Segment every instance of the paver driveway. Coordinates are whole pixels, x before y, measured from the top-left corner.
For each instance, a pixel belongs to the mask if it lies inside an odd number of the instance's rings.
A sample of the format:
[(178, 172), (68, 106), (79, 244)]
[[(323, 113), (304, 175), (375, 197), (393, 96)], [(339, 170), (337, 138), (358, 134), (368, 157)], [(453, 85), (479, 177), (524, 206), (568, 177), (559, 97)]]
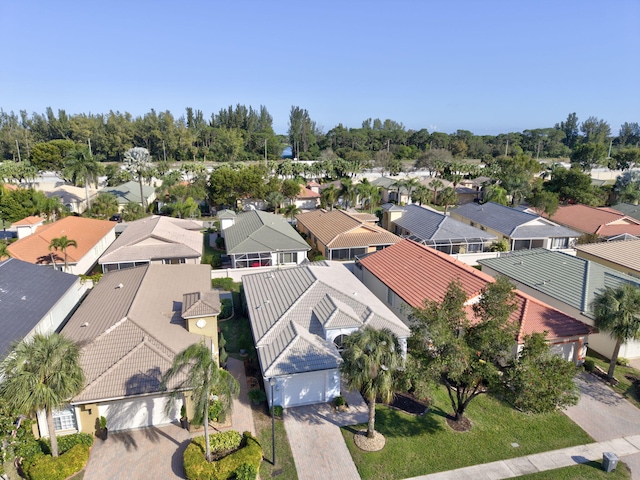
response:
[(117, 433), (110, 433), (106, 442), (96, 438), (84, 476), (84, 480), (145, 479), (185, 479), (182, 458), (191, 436), (188, 431), (181, 428), (177, 425), (170, 425), (160, 427), (151, 427)]

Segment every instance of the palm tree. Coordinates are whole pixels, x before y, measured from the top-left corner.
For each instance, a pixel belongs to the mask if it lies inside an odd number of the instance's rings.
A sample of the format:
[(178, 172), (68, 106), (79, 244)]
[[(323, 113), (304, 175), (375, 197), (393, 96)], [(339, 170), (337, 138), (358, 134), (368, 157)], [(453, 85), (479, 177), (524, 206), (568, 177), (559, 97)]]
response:
[[(49, 248), (48, 246), (50, 252), (52, 249), (57, 253), (58, 251), (62, 251), (64, 255), (64, 271), (66, 272), (68, 269), (68, 260), (67, 249), (70, 247), (77, 247), (77, 242), (72, 239), (68, 239), (66, 235), (58, 238), (54, 238), (50, 241)], [(55, 269), (55, 263), (54, 256), (55, 255), (51, 254), (52, 261)]]
[(277, 191), (273, 191), (268, 194), (265, 199), (267, 203), (270, 207), (274, 209), (274, 213), (277, 214), (279, 209), (285, 200), (285, 196), (281, 193)]
[(122, 214), (122, 219), (127, 222), (137, 220), (143, 218), (145, 214), (143, 207), (139, 203), (135, 202), (129, 202), (123, 207)]
[(440, 205), (444, 206), (444, 213), (447, 213), (448, 207), (456, 204), (458, 199), (457, 194), (454, 188), (449, 186), (442, 190), (439, 196)]
[(79, 146), (69, 152), (65, 159), (64, 175), (72, 181), (76, 187), (81, 180), (84, 183), (87, 207), (90, 208), (89, 183), (97, 183), (98, 177), (102, 170), (101, 165), (96, 161), (87, 147)]
[(615, 368), (621, 344), (628, 341), (640, 338), (640, 287), (629, 283), (624, 283), (615, 288), (605, 287), (604, 291), (597, 294), (592, 304), (596, 327), (602, 330), (608, 331), (611, 338), (615, 340), (615, 346), (611, 356), (608, 377), (613, 378)]
[(73, 396), (80, 392), (84, 384), (84, 377), (79, 360), (79, 348), (74, 342), (57, 333), (47, 335), (37, 334), (14, 345), (12, 352), (0, 366), (0, 378), (4, 378), (0, 386), (0, 394), (13, 409), (26, 415), (35, 413), (39, 410), (45, 409), (51, 445), (52, 456), (57, 457), (59, 452), (53, 417), (53, 410), (63, 407)]
[(321, 191), (321, 203), (324, 208), (329, 208), (329, 210), (333, 210), (333, 206), (334, 206), (336, 202), (336, 198), (338, 194), (338, 191), (333, 184), (326, 188)]
[(414, 190), (420, 186), (421, 184), (418, 178), (414, 177), (409, 177), (404, 179), (404, 187), (407, 189), (408, 193), (408, 198), (411, 199)]
[(119, 207), (118, 202), (115, 196), (109, 193), (103, 192), (98, 195), (94, 200), (91, 210), (87, 211), (86, 215), (96, 218), (101, 218), (108, 219), (114, 214), (118, 213)]
[(375, 433), (375, 409), (376, 399), (380, 398), (383, 402), (390, 402), (394, 394), (394, 378), (395, 372), (402, 364), (402, 358), (398, 339), (389, 329), (378, 330), (367, 326), (351, 335), (344, 341), (343, 362), (341, 369), (349, 386), (360, 391), (368, 402), (369, 412), (367, 431), (367, 437), (373, 438)]
[(143, 192), (143, 179), (148, 176), (148, 172), (151, 167), (151, 157), (149, 151), (145, 148), (139, 147), (134, 147), (126, 151), (124, 157), (126, 168), (132, 175), (139, 184), (140, 190), (141, 204), (146, 211), (147, 207)]
[(292, 203), (287, 205), (282, 209), (282, 214), (286, 217), (292, 218), (291, 219), (293, 223), (293, 221), (294, 217), (301, 212), (300, 207), (299, 209), (295, 203)]
[(62, 205), (60, 197), (56, 196), (53, 196), (44, 198), (38, 207), (40, 211), (46, 215), (48, 220), (56, 221), (56, 215), (60, 215), (63, 210), (64, 210), (64, 206)]
[(6, 238), (4, 242), (0, 242), (0, 261), (11, 257), (10, 253), (8, 250), (8, 244), (6, 240)]
[(493, 184), (484, 188), (484, 194), (483, 198), (485, 203), (488, 202), (492, 202), (497, 203), (503, 205), (507, 205), (508, 201), (507, 196), (507, 191), (498, 184)]
[[(205, 447), (206, 460), (211, 462), (208, 413), (212, 395), (216, 394), (223, 405), (223, 410), (228, 411), (232, 405), (232, 398), (239, 394), (239, 385), (236, 379), (227, 371), (220, 368), (212, 353), (211, 349), (202, 341), (188, 347), (175, 356), (172, 367), (163, 375), (163, 384), (166, 388), (167, 384), (178, 377), (185, 379), (175, 385), (171, 392), (172, 396), (179, 396), (184, 389), (189, 389), (191, 398), (194, 403), (194, 409), (192, 420), (195, 424), (204, 424)], [(186, 376), (180, 374), (187, 369)]]
[(430, 182), (430, 187), (432, 188), (433, 192), (433, 199), (432, 201), (434, 205), (437, 203), (438, 191), (440, 189), (444, 186), (444, 184), (441, 180), (437, 179), (435, 179)]
[(354, 204), (357, 196), (357, 186), (353, 184), (353, 180), (346, 178), (340, 180), (341, 185), (340, 194), (343, 198), (345, 202), (345, 209), (347, 209)]
[(411, 196), (412, 202), (417, 203), (421, 205), (424, 203), (428, 202), (430, 194), (429, 189), (425, 185), (419, 184), (413, 192)]

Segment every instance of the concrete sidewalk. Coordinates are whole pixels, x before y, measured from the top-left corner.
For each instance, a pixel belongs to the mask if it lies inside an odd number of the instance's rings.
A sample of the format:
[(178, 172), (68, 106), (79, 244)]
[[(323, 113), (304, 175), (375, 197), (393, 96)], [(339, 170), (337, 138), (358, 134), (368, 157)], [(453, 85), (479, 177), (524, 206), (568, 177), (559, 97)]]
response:
[(604, 452), (614, 452), (623, 462), (625, 456), (632, 455), (640, 453), (640, 435), (631, 436), (584, 445), (577, 446), (520, 457), (448, 471), (433, 474), (414, 477), (405, 480), (437, 480), (488, 479), (495, 480), (508, 478), (585, 463), (592, 461), (600, 461)]

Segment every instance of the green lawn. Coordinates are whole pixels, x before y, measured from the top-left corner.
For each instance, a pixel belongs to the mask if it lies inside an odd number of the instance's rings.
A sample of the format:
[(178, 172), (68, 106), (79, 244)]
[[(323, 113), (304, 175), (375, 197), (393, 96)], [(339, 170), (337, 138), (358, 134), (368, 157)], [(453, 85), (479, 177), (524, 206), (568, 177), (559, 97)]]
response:
[(619, 463), (615, 471), (610, 473), (603, 472), (601, 462), (589, 462), (585, 464), (572, 466), (543, 472), (516, 477), (517, 479), (530, 480), (595, 480), (599, 479), (618, 480), (626, 480), (631, 478), (630, 472), (627, 466), (623, 463)]
[[(616, 391), (622, 395), (637, 407), (640, 408), (640, 396), (633, 383), (635, 382), (629, 378), (638, 378), (639, 389), (640, 387), (640, 371), (637, 370), (631, 367), (626, 367), (621, 365), (617, 365), (614, 372), (614, 377), (618, 380), (618, 384), (612, 387)], [(608, 371), (609, 365), (609, 360), (589, 349), (586, 357), (593, 359), (597, 365), (605, 371)]]
[[(486, 395), (480, 396), (470, 404), (467, 414), (473, 425), (470, 431), (461, 433), (453, 431), (445, 421), (446, 414), (451, 410), (445, 390), (441, 388), (434, 395), (434, 403), (429, 413), (423, 417), (415, 417), (384, 406), (378, 406), (376, 410), (376, 429), (385, 435), (387, 443), (381, 452), (365, 452), (356, 447), (353, 441), (354, 427), (346, 427), (342, 429), (346, 442), (363, 480), (384, 480), (399, 479), (443, 471), (582, 444), (590, 443), (594, 440), (563, 414), (558, 412), (542, 415), (529, 415), (518, 412), (506, 404)], [(511, 443), (517, 443), (520, 447), (514, 448)]]
[(271, 420), (270, 416), (266, 414), (264, 406), (253, 406), (253, 416), (258, 438), (262, 447), (264, 459), (260, 468), (260, 476), (262, 479), (275, 478), (280, 478), (283, 480), (297, 480), (298, 476), (286, 433), (283, 420), (276, 419), (275, 423), (276, 437), (276, 462), (275, 466), (271, 463), (273, 455), (272, 452), (272, 439)]

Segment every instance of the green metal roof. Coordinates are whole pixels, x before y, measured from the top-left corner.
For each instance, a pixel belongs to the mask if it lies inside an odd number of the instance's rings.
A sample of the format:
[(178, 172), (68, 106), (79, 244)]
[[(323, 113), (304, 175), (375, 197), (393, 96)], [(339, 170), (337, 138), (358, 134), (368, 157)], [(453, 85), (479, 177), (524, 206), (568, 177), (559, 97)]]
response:
[(533, 249), (510, 252), (497, 258), (479, 260), (479, 264), (490, 268), (503, 275), (586, 313), (589, 317), (590, 306), (596, 294), (601, 292), (606, 287), (615, 287), (623, 282), (630, 282), (640, 286), (640, 282), (632, 277), (597, 263), (565, 253), (543, 249)]
[(260, 211), (251, 211), (238, 214), (234, 224), (224, 230), (227, 254), (235, 254), (282, 251), (309, 251), (310, 247), (295, 230), (282, 216)]

